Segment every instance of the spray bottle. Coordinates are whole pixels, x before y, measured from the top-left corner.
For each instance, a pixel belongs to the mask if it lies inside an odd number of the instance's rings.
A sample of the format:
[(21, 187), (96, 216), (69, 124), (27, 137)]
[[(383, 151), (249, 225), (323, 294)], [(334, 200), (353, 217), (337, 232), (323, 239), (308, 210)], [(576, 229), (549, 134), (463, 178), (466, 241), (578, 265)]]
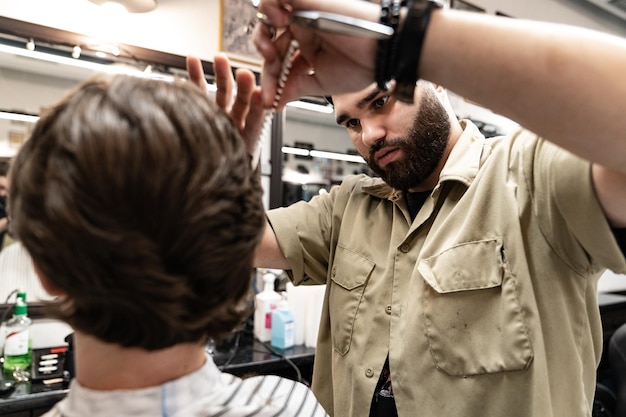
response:
[(271, 312), (277, 308), (278, 303), (281, 299), (280, 295), (274, 291), (274, 284), (276, 277), (274, 274), (268, 273), (263, 275), (264, 287), (263, 291), (259, 292), (255, 297), (254, 328), (254, 334), (257, 339), (262, 342), (267, 342), (271, 340), (272, 316)]
[(27, 315), (27, 305), (25, 299), (26, 297), (24, 293), (20, 293), (17, 297), (13, 317), (6, 323), (6, 337), (4, 347), (4, 357), (3, 368), (5, 375), (12, 376), (17, 372), (25, 373), (29, 371), (32, 363), (32, 351), (30, 329), (32, 321)]

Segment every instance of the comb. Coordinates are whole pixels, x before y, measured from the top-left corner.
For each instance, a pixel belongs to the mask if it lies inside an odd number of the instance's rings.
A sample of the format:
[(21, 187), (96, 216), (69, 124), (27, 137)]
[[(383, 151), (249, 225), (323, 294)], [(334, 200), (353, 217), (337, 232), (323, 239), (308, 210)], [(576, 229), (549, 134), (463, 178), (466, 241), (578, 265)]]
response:
[(294, 39), (292, 39), (287, 52), (283, 61), (281, 71), (278, 79), (277, 88), (272, 106), (272, 107), (267, 113), (259, 137), (258, 137), (252, 154), (252, 158), (251, 162), (253, 170), (256, 170), (260, 161), (262, 138), (267, 135), (275, 115), (287, 80), (291, 69), (293, 56), (294, 56), (298, 48), (298, 42)]

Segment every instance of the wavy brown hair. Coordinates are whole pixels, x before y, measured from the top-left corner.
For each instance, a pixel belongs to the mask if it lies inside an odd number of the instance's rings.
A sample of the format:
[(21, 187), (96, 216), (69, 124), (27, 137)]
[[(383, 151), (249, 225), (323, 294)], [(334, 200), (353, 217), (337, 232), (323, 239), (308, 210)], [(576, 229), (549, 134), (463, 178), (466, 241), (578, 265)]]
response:
[(249, 313), (249, 295), (253, 254), (265, 224), (260, 181), (253, 171), (243, 141), (227, 116), (197, 87), (186, 81), (167, 82), (124, 76), (105, 77), (99, 76), (85, 82), (42, 116), (32, 134), (15, 159), (10, 176), (10, 212), (15, 233), (30, 253), (36, 265), (52, 284), (67, 295), (50, 306), (52, 315), (66, 322), (75, 329), (111, 343), (154, 350), (185, 342), (204, 342), (209, 336), (218, 339), (232, 331)]

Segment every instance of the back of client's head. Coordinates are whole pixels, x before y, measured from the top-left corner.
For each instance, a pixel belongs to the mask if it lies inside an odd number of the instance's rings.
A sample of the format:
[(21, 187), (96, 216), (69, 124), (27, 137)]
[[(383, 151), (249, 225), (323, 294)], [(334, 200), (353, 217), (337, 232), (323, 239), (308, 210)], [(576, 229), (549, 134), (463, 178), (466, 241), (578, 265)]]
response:
[(43, 116), (17, 156), (12, 169), (10, 211), (16, 234), (28, 250), (41, 274), (62, 295), (58, 304), (52, 305), (51, 313), (71, 325), (74, 329), (111, 343), (154, 350), (185, 342), (204, 342), (208, 337), (219, 338), (227, 334), (247, 317), (253, 253), (265, 223), (259, 179), (252, 171), (243, 141), (226, 115), (213, 104), (199, 88), (185, 81), (168, 82), (121, 76), (94, 78), (84, 83)]

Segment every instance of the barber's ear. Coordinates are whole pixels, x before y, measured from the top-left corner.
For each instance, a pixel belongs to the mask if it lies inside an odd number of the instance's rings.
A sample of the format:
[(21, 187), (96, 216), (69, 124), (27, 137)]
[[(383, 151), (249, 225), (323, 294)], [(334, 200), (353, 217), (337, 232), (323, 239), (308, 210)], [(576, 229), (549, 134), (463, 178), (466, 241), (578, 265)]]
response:
[(35, 272), (38, 277), (41, 284), (47, 293), (53, 296), (60, 296), (65, 294), (62, 291), (52, 284), (45, 274), (38, 268), (37, 264), (33, 260), (33, 265)]

